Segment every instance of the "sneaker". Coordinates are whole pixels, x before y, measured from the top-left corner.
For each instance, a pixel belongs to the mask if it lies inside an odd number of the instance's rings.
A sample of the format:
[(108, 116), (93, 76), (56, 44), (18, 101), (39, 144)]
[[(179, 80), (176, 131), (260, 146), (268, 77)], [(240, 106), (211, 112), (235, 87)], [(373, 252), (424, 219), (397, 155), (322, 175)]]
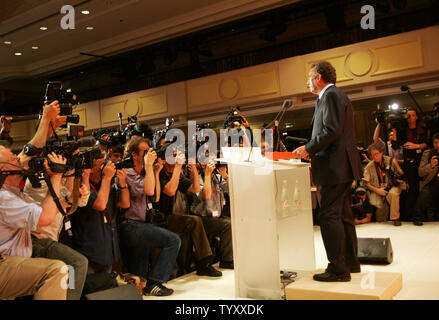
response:
[(222, 275), (222, 272), (219, 271), (210, 265), (198, 269), (196, 274), (200, 276), (219, 277), (223, 276)]
[(144, 294), (148, 296), (167, 296), (171, 295), (174, 291), (175, 290), (167, 288), (162, 284), (154, 284), (156, 285), (149, 286), (147, 285), (143, 290)]
[(225, 269), (234, 269), (234, 264), (232, 260), (231, 262), (225, 261), (221, 261), (219, 265), (220, 268)]

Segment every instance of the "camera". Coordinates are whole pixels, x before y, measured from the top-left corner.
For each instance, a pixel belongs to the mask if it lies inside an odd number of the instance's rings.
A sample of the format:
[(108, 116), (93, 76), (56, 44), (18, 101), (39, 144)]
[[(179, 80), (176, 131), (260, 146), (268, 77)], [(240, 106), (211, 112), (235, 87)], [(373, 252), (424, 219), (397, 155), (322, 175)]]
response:
[(232, 106), (231, 109), (232, 110), (228, 113), (223, 125), (223, 127), (224, 129), (229, 128), (234, 128), (242, 124), (243, 123), (243, 119), (241, 115), (240, 114), (240, 107), (238, 106)]
[(75, 94), (66, 91), (62, 89), (62, 82), (58, 81), (50, 81), (46, 86), (45, 99), (44, 103), (49, 104), (56, 100), (59, 102), (60, 108), (60, 115), (65, 116), (72, 115), (73, 111), (73, 106), (78, 104), (77, 96)]
[(388, 192), (392, 187), (396, 187), (400, 185), (400, 184), (401, 183), (396, 180), (401, 180), (405, 181), (408, 179), (403, 175), (401, 175), (394, 172), (390, 169), (387, 170), (389, 181), (388, 186), (384, 189)]
[(122, 160), (115, 162), (114, 163), (117, 170), (120, 170), (126, 168), (133, 168), (135, 165), (132, 156), (128, 156), (128, 157), (122, 159)]
[(123, 145), (126, 143), (127, 139), (126, 133), (124, 131), (112, 129), (101, 129), (96, 131), (95, 132), (94, 130), (93, 135), (97, 141), (103, 145), (109, 147), (121, 145)]
[[(46, 89), (44, 101), (45, 104), (49, 104), (56, 100), (59, 102), (60, 110), (60, 116), (67, 116), (67, 123), (71, 123), (78, 124), (80, 120), (79, 115), (73, 115), (73, 106), (78, 104), (79, 102), (76, 95), (70, 92), (68, 92), (62, 89), (62, 82), (58, 81), (51, 81), (46, 85)], [(65, 125), (61, 127), (66, 127)]]

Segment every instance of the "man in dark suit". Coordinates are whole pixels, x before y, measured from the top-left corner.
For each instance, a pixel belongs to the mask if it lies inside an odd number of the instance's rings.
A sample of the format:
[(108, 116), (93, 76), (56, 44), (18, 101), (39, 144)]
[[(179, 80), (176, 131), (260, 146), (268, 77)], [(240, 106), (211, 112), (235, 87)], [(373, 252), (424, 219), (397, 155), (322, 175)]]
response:
[(307, 144), (296, 149), (293, 153), (302, 158), (311, 159), (311, 168), (314, 184), (322, 187), (321, 191), (322, 199), (319, 219), (321, 232), (329, 263), (325, 273), (314, 275), (314, 280), (330, 282), (339, 281), (351, 281), (350, 273), (362, 271), (357, 256), (357, 239), (351, 204), (351, 186), (353, 181), (361, 178), (361, 164), (355, 138), (354, 122), (352, 106), (346, 94), (336, 87), (336, 72), (333, 66), (327, 62), (319, 62), (312, 65), (309, 75), (308, 85), (311, 92), (320, 96), (317, 100), (312, 125), (312, 135), (310, 140)]

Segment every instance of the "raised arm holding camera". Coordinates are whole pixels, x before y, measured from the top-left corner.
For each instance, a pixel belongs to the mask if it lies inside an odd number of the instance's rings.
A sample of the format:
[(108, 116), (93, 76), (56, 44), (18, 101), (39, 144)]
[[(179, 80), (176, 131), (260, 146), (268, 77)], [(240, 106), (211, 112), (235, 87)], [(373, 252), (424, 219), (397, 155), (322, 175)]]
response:
[[(52, 224), (59, 210), (52, 196), (59, 197), (59, 192), (61, 185), (62, 173), (54, 172), (49, 168), (48, 161), (53, 164), (62, 166), (66, 164), (66, 159), (53, 153), (48, 155), (48, 159), (44, 163), (44, 167), (50, 178), (51, 183), (55, 191), (54, 195), (48, 193), (40, 205), (26, 201), (24, 196), (20, 191), (19, 186), (25, 172), (25, 165), (28, 159), (23, 159), (23, 151), (18, 157), (5, 147), (0, 146), (0, 170), (2, 174), (2, 186), (0, 193), (0, 299), (8, 299), (28, 295), (34, 295), (34, 299), (66, 299), (66, 288), (61, 286), (62, 278), (66, 275), (62, 271), (66, 264), (58, 260), (51, 260), (43, 258), (32, 258), (32, 249), (31, 232), (39, 226), (46, 226)], [(43, 146), (47, 137), (49, 122), (59, 114), (59, 109), (54, 103), (44, 107), (43, 117), (38, 130), (31, 142)]]

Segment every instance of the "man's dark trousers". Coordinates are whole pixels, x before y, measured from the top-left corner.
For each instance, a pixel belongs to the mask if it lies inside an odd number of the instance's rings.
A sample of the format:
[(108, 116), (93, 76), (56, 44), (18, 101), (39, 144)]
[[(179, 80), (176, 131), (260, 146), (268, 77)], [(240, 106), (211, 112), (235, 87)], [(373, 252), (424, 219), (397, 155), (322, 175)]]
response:
[(319, 217), (321, 232), (326, 251), (329, 264), (326, 271), (336, 274), (340, 274), (349, 273), (350, 267), (359, 267), (359, 261), (357, 257), (357, 239), (351, 204), (352, 200), (351, 195), (351, 189), (352, 181), (348, 183), (322, 186), (321, 194), (322, 196)]

